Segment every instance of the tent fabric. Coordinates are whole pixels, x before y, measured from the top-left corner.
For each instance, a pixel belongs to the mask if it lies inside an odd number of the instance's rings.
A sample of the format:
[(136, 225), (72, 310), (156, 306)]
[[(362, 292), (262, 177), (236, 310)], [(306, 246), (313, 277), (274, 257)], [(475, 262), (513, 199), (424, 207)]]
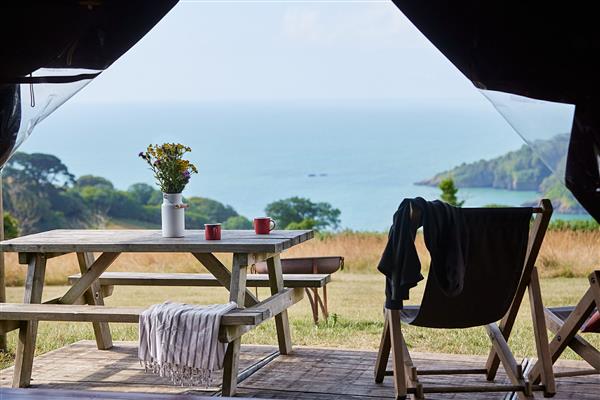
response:
[(28, 136), (37, 124), (109, 66), (133, 46), (166, 15), (178, 0), (147, 1), (143, 0), (65, 0), (57, 1), (15, 0), (0, 2), (0, 117), (0, 169)]
[(572, 104), (576, 104), (575, 119), (569, 149), (565, 179), (567, 186), (578, 200), (596, 220), (600, 222), (600, 115), (600, 49), (600, 26), (597, 22), (594, 3), (580, 2), (568, 5), (556, 3), (525, 2), (513, 0), (498, 2), (435, 0), (392, 0), (395, 4), (428, 39), (469, 79), (479, 88), (516, 94), (536, 99)]
[(4, 165), (8, 159), (17, 141), (17, 138), (21, 123), (21, 99), (19, 85), (0, 85), (0, 166)]
[(55, 1), (15, 0), (0, 3), (0, 39), (3, 43), (0, 47), (0, 84), (9, 80), (13, 83), (15, 79), (25, 76), (41, 68), (68, 68), (104, 70), (134, 45), (176, 4), (177, 0), (146, 1), (142, 0), (97, 0), (91, 1), (69, 0)]

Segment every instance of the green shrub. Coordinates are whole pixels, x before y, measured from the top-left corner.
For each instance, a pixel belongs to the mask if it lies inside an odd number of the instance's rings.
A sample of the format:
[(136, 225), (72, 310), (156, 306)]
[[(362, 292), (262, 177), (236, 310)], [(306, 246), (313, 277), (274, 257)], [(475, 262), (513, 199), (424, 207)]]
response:
[(17, 237), (19, 233), (18, 221), (10, 214), (6, 211), (3, 216), (4, 224), (4, 235), (5, 239), (9, 239)]
[(557, 219), (552, 221), (549, 225), (548, 230), (555, 230), (564, 231), (568, 230), (573, 231), (594, 231), (600, 229), (600, 224), (593, 220), (569, 220)]

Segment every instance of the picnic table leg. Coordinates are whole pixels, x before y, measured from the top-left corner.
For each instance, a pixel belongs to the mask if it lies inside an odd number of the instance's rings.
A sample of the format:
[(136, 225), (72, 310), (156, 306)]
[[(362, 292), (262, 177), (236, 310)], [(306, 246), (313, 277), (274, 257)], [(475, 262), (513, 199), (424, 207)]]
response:
[[(237, 338), (228, 344), (225, 356), (223, 376), (222, 391), (222, 396), (231, 396), (235, 395), (237, 387), (237, 379), (238, 373), (241, 342), (241, 338)], [(230, 280), (230, 295), (229, 300), (237, 303), (239, 307), (244, 307), (244, 303), (246, 295), (247, 259), (244, 255), (235, 253), (233, 257), (233, 262)]]
[[(292, 345), (287, 310), (285, 310), (275, 316), (276, 329), (278, 338), (278, 342), (280, 354), (287, 355), (292, 353)], [(280, 257), (278, 254), (266, 260), (267, 264), (269, 279), (271, 294), (274, 295), (278, 293), (284, 289), (283, 277)]]
[[(96, 340), (98, 350), (107, 350), (113, 347), (112, 338), (108, 322), (93, 322), (93, 328)], [(103, 296), (99, 282), (96, 279), (84, 295), (85, 300), (88, 305), (104, 306), (104, 301)], [(77, 253), (77, 257), (80, 269), (82, 275), (85, 274), (95, 261), (93, 253), (85, 252), (87, 253)]]
[[(21, 322), (19, 332), (12, 386), (16, 388), (29, 386), (31, 378), (33, 360), (34, 356), (38, 324), (37, 320), (29, 322)], [(46, 263), (46, 257), (42, 254), (35, 254), (29, 258), (25, 287), (24, 303), (41, 303), (44, 282)]]

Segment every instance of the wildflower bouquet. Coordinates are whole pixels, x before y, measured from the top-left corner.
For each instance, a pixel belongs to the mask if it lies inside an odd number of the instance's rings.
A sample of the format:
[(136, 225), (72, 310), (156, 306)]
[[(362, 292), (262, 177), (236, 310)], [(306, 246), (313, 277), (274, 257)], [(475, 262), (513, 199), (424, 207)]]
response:
[(148, 145), (146, 152), (140, 152), (139, 156), (147, 162), (153, 172), (161, 191), (168, 194), (181, 193), (189, 181), (192, 173), (198, 173), (197, 168), (189, 161), (182, 158), (186, 152), (191, 152), (191, 148), (178, 143), (165, 143), (161, 145)]

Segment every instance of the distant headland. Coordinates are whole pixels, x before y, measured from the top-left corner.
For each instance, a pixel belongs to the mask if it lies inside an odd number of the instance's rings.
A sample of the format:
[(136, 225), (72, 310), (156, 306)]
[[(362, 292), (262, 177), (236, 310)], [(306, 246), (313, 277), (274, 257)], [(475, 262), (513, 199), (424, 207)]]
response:
[(437, 186), (444, 178), (451, 176), (456, 186), (460, 188), (493, 188), (498, 189), (536, 191), (542, 197), (550, 198), (558, 212), (576, 214), (586, 212), (559, 180), (556, 174), (552, 173), (537, 154), (544, 154), (545, 158), (558, 167), (559, 171), (564, 171), (564, 159), (568, 146), (568, 135), (558, 135), (549, 140), (537, 141), (532, 144), (538, 151), (534, 152), (529, 145), (524, 145), (519, 149), (489, 160), (481, 160), (470, 163), (464, 163), (446, 171), (441, 172), (428, 179), (414, 183), (418, 185)]

